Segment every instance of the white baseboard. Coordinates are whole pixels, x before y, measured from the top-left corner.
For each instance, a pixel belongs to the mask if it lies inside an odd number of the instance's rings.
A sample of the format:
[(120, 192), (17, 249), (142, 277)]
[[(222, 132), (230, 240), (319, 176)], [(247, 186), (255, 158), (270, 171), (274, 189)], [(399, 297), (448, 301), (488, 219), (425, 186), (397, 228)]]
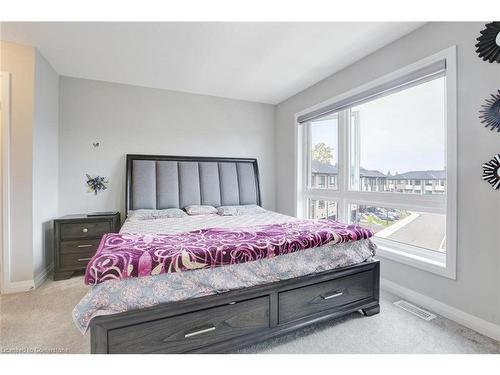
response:
[(54, 265), (52, 262), (43, 272), (42, 272), (34, 278), (34, 284), (35, 288), (37, 288), (43, 284), (43, 283), (47, 278), (49, 274), (53, 271)]
[(10, 294), (15, 293), (26, 292), (31, 290), (35, 288), (35, 284), (34, 280), (22, 280), (24, 281), (10, 282), (6, 283), (3, 286), (2, 294)]
[(451, 306), (402, 286), (386, 279), (381, 278), (381, 289), (385, 290), (389, 292), (405, 299), (451, 320), (500, 342), (500, 326), (470, 314)]
[(26, 280), (14, 282), (8, 282), (3, 285), (2, 294), (9, 294), (25, 292), (32, 290), (41, 286), (48, 276), (53, 270), (53, 264), (52, 264), (32, 280)]

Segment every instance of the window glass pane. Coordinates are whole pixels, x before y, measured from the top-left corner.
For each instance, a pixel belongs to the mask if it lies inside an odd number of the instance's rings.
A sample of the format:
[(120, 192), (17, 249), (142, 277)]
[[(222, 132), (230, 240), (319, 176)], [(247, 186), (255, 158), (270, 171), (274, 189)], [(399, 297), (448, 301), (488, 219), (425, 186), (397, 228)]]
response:
[(358, 205), (354, 204), (350, 206), (350, 222), (362, 225), (371, 229), (375, 232), (375, 237), (382, 238), (431, 250), (442, 252), (446, 252), (446, 242), (445, 238), (446, 230), (446, 216), (442, 214), (419, 212), (400, 209), (375, 207), (376, 206)]
[(309, 219), (326, 219), (337, 220), (337, 202), (333, 201), (325, 200), (321, 200), (309, 199)]
[(350, 190), (384, 192), (394, 192), (412, 194), (444, 194), (446, 190), (445, 155), (445, 115), (446, 111), (445, 96), (445, 78), (442, 77), (351, 108), (350, 125)]
[(338, 185), (338, 174), (337, 170), (338, 162), (338, 120), (337, 113), (324, 118), (310, 122), (310, 158), (311, 162), (310, 179), (310, 187), (316, 189), (327, 189), (336, 190)]

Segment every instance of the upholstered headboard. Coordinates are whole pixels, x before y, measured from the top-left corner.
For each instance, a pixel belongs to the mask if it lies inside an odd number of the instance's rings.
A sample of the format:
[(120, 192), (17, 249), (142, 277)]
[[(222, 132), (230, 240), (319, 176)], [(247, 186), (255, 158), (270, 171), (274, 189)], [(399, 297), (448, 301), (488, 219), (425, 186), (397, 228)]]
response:
[(126, 211), (138, 209), (152, 209), (183, 208), (189, 205), (197, 204), (214, 205), (212, 206), (255, 204), (261, 205), (257, 159), (233, 158), (169, 156), (146, 155), (129, 155), (127, 156), (126, 177)]

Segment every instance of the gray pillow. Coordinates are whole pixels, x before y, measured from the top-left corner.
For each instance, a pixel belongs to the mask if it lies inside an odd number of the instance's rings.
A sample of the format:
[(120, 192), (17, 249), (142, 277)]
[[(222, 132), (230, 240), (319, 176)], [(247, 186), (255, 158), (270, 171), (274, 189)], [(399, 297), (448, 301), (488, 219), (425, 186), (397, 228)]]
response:
[(217, 214), (218, 210), (213, 206), (207, 205), (189, 205), (184, 208), (188, 215), (202, 215)]
[(171, 208), (167, 209), (158, 210), (146, 209), (140, 209), (132, 211), (129, 211), (128, 216), (129, 220), (150, 220), (164, 218), (180, 218), (187, 217), (187, 214), (179, 208)]
[(267, 212), (266, 210), (261, 207), (257, 205), (252, 204), (250, 205), (245, 205), (225, 206), (221, 206), (217, 208), (219, 215), (224, 216), (237, 216), (253, 214), (259, 214)]

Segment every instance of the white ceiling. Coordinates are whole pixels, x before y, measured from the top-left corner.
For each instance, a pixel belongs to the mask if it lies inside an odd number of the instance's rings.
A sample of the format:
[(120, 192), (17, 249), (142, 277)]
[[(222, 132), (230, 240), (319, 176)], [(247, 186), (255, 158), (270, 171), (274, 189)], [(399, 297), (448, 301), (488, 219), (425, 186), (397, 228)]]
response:
[(286, 99), (419, 27), (424, 23), (416, 22), (382, 22), (282, 23), (79, 23), (16, 23), (1, 23), (1, 39), (9, 41), (35, 46), (60, 75), (181, 91), (274, 104), (279, 103)]

